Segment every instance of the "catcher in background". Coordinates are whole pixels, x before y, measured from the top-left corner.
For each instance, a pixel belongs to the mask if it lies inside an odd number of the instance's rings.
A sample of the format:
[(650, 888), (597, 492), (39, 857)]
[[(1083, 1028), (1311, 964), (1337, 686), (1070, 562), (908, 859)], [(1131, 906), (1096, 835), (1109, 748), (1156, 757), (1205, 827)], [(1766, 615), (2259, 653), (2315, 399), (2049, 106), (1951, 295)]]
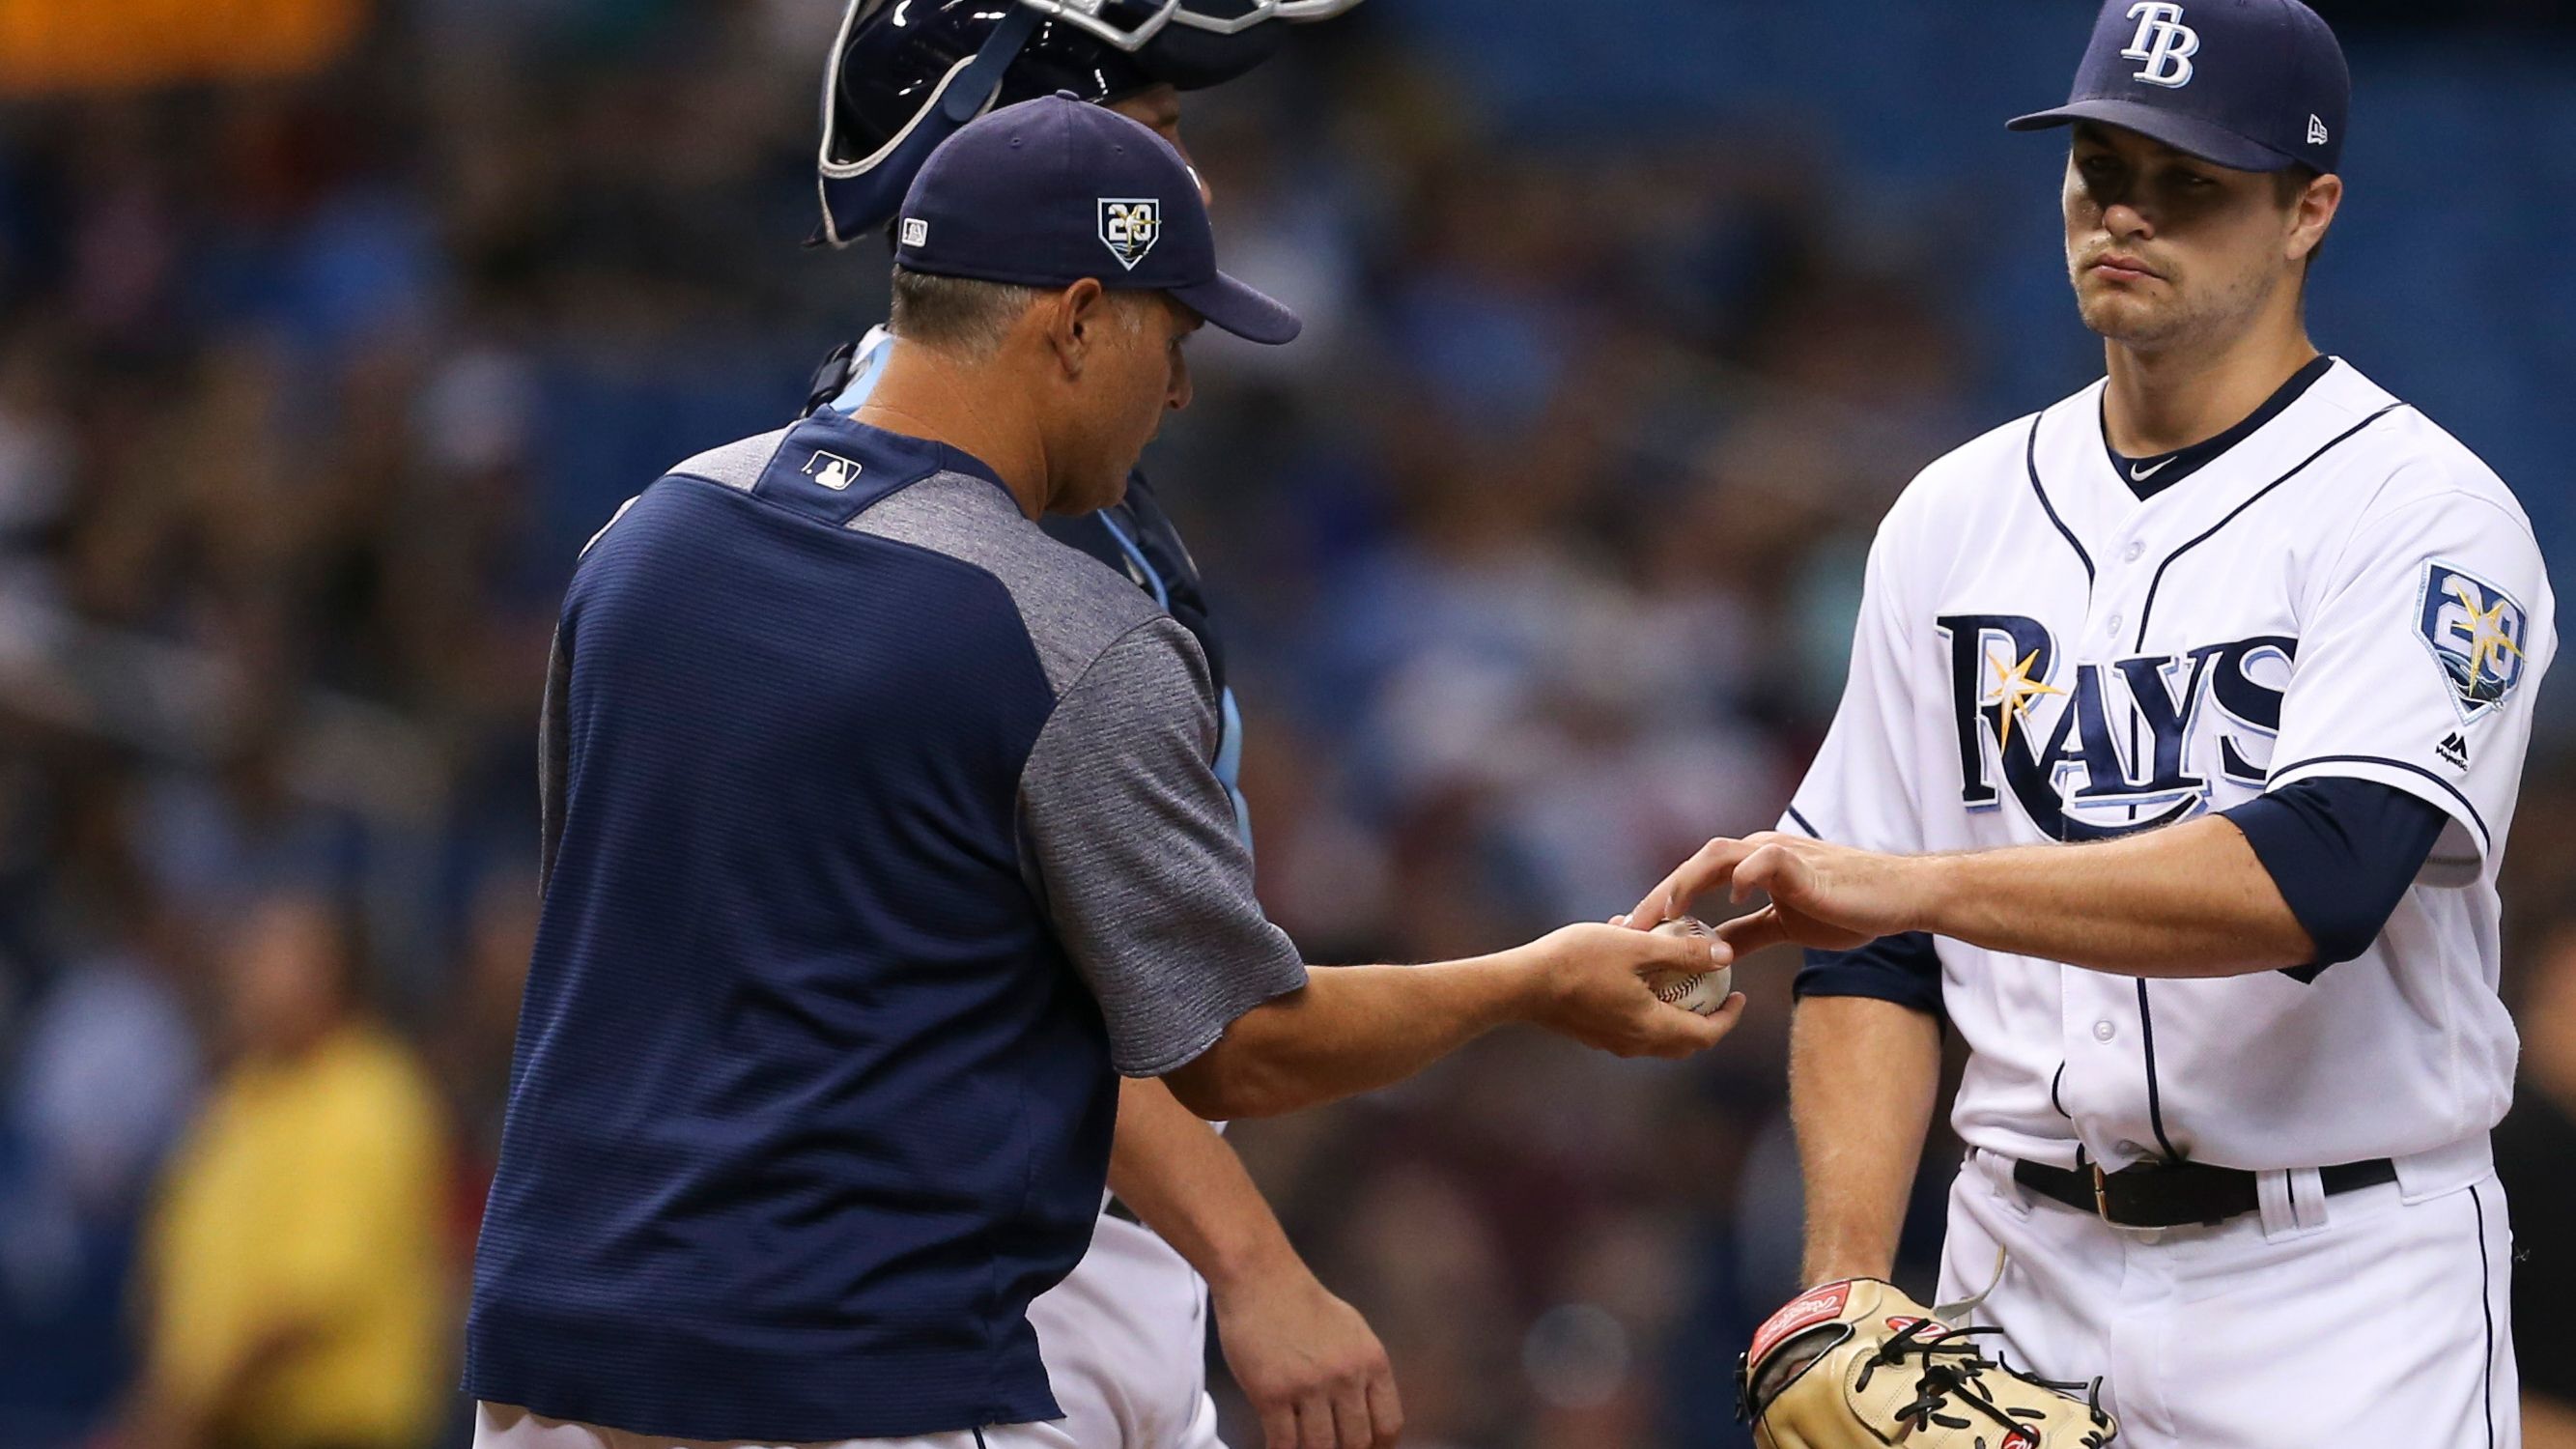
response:
[[(2021, 1393), (2024, 1381), (1939, 1366), (1973, 1362), (1882, 1283), (1935, 1098), (1943, 1019), (1971, 1049), (1952, 1119), (1970, 1153), (1952, 1189), (1941, 1296), (1969, 1300), (2013, 1361), (2060, 1380), (2100, 1379), (2123, 1444), (2159, 1449), (2506, 1449), (2521, 1442), (2508, 1314), (2511, 1241), (2488, 1138), (2509, 1100), (2517, 1037), (2498, 995), (2498, 868), (2518, 793), (2536, 685), (2554, 655), (2553, 598), (2529, 524), (2506, 485), (2441, 428), (2308, 340), (2304, 283), (2338, 211), (2351, 79), (2331, 29), (2297, 0), (2110, 0), (2067, 105), (2012, 124), (2074, 127), (2062, 188), (2066, 256), (2082, 320), (2104, 338), (2108, 379), (1934, 462), (1895, 505), (1875, 541), (1842, 710), (1777, 833), (1713, 842), (1640, 904), (1633, 922), (1652, 925), (1707, 889), (1771, 902), (1720, 929), (1742, 950), (1784, 940), (1810, 947), (1793, 1031), (1792, 1099), (1808, 1202), (1806, 1294), (1755, 1342), (1752, 1404), (1774, 1444), (1885, 1444), (1892, 1419), (1913, 1425), (1903, 1444), (2093, 1444), (2108, 1428), (2054, 1413), (2003, 1440), (1957, 1405), (1969, 1380)], [(1790, 1378), (1807, 1327), (1857, 1345)], [(1880, 1387), (1890, 1372), (1924, 1386), (1920, 1399)]]
[[(1204, 1365), (1211, 1308), (1234, 1379), (1261, 1418), (1268, 1449), (1361, 1449), (1372, 1442), (1370, 1402), (1380, 1404), (1387, 1439), (1401, 1426), (1401, 1409), (1388, 1355), (1359, 1313), (1316, 1280), (1218, 1130), (1189, 1113), (1157, 1079), (1122, 1082), (1108, 1197), (1081, 1265), (1029, 1308), (1069, 1434), (1087, 1449), (1212, 1449), (1220, 1443)], [(836, 247), (879, 244), (928, 152), (983, 107), (1066, 91), (1142, 122), (1179, 148), (1182, 93), (1217, 86), (1255, 68), (1279, 49), (1286, 25), (1338, 16), (1360, 0), (1193, 0), (1179, 7), (1121, 3), (1042, 16), (1041, 7), (976, 0), (851, 0), (828, 68), (819, 170), (824, 222), (816, 240)], [(1222, 702), (1218, 770), (1248, 844), (1249, 816), (1236, 783), (1243, 728), (1197, 566), (1145, 478), (1134, 476), (1122, 501), (1092, 513), (1043, 519), (1047, 532), (1128, 577), (1192, 632)], [(851, 413), (867, 399), (893, 341), (881, 326), (826, 364), (812, 406)]]

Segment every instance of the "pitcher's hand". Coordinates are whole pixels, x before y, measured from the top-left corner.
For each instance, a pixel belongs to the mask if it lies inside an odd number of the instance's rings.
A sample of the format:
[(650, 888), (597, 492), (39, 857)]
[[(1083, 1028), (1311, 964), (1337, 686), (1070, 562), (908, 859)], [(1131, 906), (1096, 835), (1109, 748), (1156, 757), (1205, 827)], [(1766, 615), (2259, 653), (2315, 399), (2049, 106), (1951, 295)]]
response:
[(1773, 944), (1790, 943), (1830, 950), (1848, 950), (1880, 937), (1915, 929), (1922, 912), (1924, 858), (1884, 855), (1779, 832), (1762, 832), (1745, 838), (1714, 838), (1644, 897), (1622, 924), (1643, 930), (1686, 910), (1694, 897), (1723, 888), (1731, 901), (1741, 904), (1758, 892), (1770, 896), (1769, 904), (1719, 925), (1717, 933), (1741, 955)]

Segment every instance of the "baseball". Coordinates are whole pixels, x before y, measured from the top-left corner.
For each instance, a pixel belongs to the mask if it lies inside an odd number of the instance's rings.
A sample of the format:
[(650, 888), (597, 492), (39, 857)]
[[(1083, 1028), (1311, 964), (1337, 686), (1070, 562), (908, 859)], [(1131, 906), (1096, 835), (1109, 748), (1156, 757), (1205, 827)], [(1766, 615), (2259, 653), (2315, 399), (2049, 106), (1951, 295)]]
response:
[[(1646, 974), (1643, 979), (1659, 1000), (1704, 1015), (1715, 1013), (1731, 995), (1732, 967), (1721, 967), (1707, 972), (1654, 971)], [(1662, 922), (1652, 929), (1658, 934), (1677, 935), (1707, 939), (1716, 933), (1704, 923), (1691, 917), (1679, 917)]]

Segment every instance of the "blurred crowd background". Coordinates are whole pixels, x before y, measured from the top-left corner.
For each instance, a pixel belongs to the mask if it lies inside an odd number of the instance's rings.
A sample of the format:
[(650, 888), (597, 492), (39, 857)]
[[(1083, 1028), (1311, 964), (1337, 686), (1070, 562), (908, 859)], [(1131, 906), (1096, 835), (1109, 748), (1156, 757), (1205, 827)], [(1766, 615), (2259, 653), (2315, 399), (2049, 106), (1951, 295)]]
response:
[[(452, 1356), (535, 911), (535, 715), (554, 606), (582, 540), (671, 461), (793, 417), (815, 362), (883, 315), (884, 249), (810, 250), (817, 81), (840, 0), (0, 0), (0, 1449), (424, 1449), (461, 1443)], [(1251, 726), (1247, 768), (1265, 900), (1316, 960), (1433, 959), (1623, 908), (1697, 840), (1773, 821), (1837, 698), (1863, 548), (1893, 493), (1930, 457), (2098, 375), (2057, 257), (2058, 141), (2003, 134), (2001, 118), (2060, 99), (2091, 18), (2091, 0), (1376, 0), (1186, 114), (1233, 267), (1300, 306), (1308, 340), (1273, 354), (1207, 340), (1197, 395), (1148, 462), (1211, 579)], [(1392, 1351), (1418, 1445), (1484, 1449), (1742, 1446), (1729, 1373), (1750, 1327), (1796, 1287), (1795, 1157), (1781, 1116), (1789, 960), (1752, 966), (1753, 1020), (1704, 1063), (1620, 1064), (1504, 1034), (1404, 1089), (1234, 1135), (1326, 1282), (1366, 1310)], [(2556, 0), (2326, 2), (2359, 73), (2350, 201), (2313, 286), (2316, 337), (2456, 431), (2515, 483), (2562, 575), (2576, 560), (2565, 461), (2576, 454), (2576, 300), (2560, 253), (2576, 226), (2576, 23)], [(2576, 1214), (2576, 710), (2553, 680), (2508, 865), (2508, 996), (2526, 1008), (2527, 1082), (2504, 1152), (2521, 1223)], [(2567, 1246), (2525, 1233), (2523, 1359), (2539, 1445), (2565, 1444)], [(215, 1401), (253, 1431), (220, 1446), (188, 1443), (168, 1405)], [(1927, 1282), (1945, 1159), (1937, 1141), (1905, 1273)]]

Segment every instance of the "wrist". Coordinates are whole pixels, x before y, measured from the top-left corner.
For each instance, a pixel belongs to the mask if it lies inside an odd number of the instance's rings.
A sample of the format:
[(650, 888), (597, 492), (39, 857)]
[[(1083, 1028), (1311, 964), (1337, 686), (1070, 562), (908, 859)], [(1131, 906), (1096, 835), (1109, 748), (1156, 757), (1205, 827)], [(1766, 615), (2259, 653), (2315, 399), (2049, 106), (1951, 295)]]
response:
[(1472, 964), (1492, 977), (1497, 985), (1492, 997), (1488, 1026), (1510, 1022), (1545, 1022), (1558, 993), (1555, 964), (1543, 941), (1535, 941), (1476, 959)]
[(1809, 1292), (1829, 1284), (1863, 1280), (1881, 1282), (1891, 1281), (1892, 1266), (1861, 1261), (1831, 1262), (1806, 1268), (1801, 1274), (1802, 1292)]
[(1901, 930), (1943, 935), (1954, 934), (1951, 907), (1961, 896), (1958, 879), (1965, 857), (1950, 853), (1899, 857), (1901, 887), (1897, 894), (1902, 913)]
[(1808, 1288), (1853, 1279), (1888, 1281), (1893, 1271), (1894, 1248), (1875, 1250), (1849, 1245), (1822, 1245), (1809, 1248), (1802, 1261), (1801, 1279)]
[(1229, 1298), (1312, 1275), (1310, 1271), (1283, 1235), (1273, 1233), (1213, 1251), (1209, 1263), (1193, 1264), (1216, 1297)]

